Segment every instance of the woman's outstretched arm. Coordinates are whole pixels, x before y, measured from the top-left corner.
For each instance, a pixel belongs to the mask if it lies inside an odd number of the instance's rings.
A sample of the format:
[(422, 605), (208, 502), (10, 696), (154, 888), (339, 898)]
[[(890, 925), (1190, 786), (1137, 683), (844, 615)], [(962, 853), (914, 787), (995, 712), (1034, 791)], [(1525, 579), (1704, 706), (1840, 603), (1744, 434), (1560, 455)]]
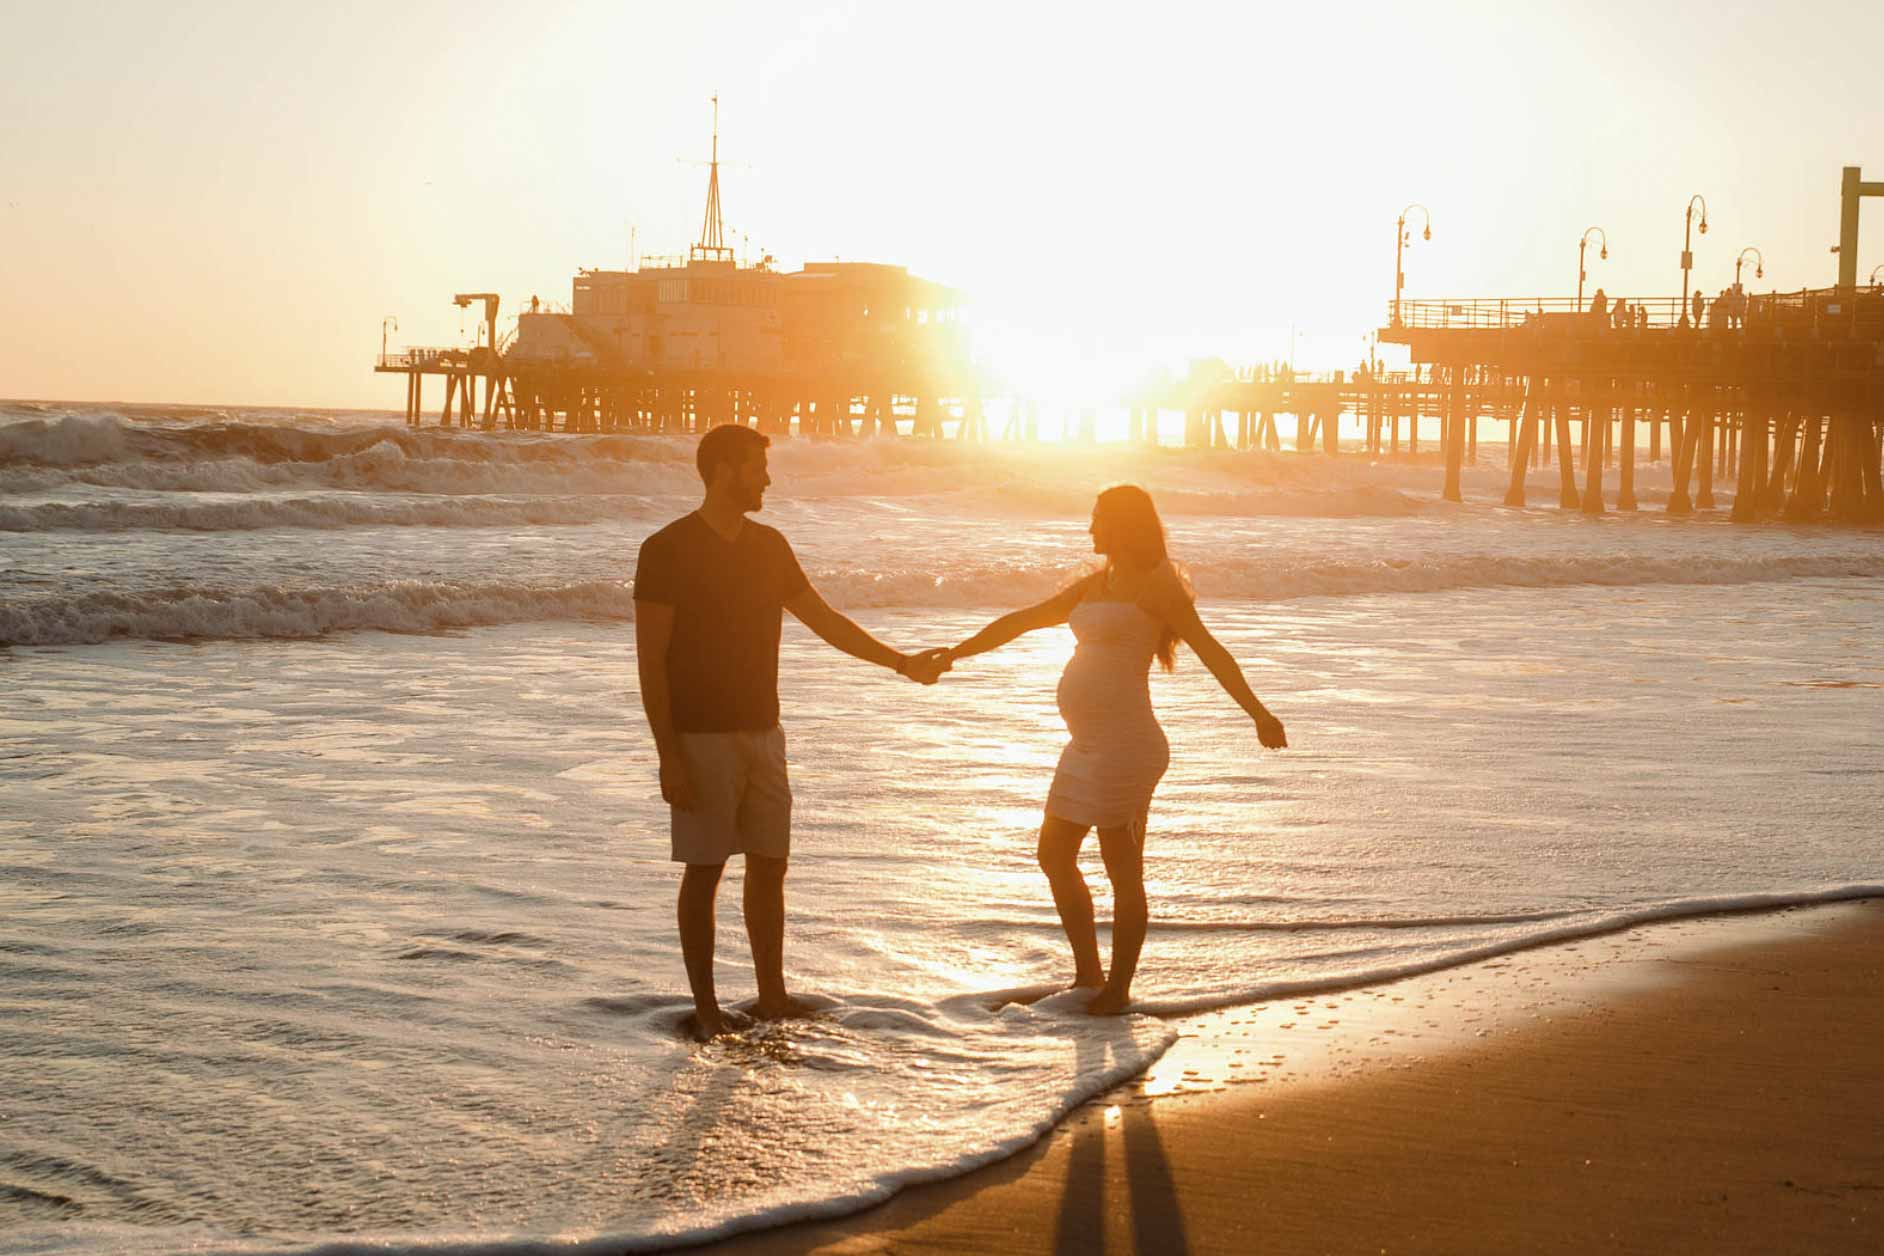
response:
[(1066, 622), (1074, 606), (1078, 604), (1093, 576), (1085, 576), (1048, 600), (1033, 606), (1012, 612), (995, 620), (982, 630), (947, 652), (950, 662), (993, 650), (1028, 632), (1057, 625)]
[(1191, 597), (1173, 569), (1167, 565), (1159, 575), (1141, 602), (1145, 609), (1163, 620), (1197, 655), (1225, 691), (1255, 722), (1261, 744), (1270, 749), (1287, 748), (1286, 733), (1280, 720), (1264, 706), (1250, 688), (1237, 662), (1201, 621)]

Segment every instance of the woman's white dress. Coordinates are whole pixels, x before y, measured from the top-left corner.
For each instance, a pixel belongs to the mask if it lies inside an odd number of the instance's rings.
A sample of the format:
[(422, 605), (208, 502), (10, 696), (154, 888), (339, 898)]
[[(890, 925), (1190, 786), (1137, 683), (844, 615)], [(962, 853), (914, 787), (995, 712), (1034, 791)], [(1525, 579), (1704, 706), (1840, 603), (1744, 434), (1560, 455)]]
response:
[(1169, 745), (1152, 708), (1147, 677), (1163, 625), (1134, 602), (1085, 600), (1073, 608), (1068, 621), (1078, 643), (1058, 686), (1058, 705), (1072, 738), (1060, 759), (1046, 802), (1047, 814), (1078, 824), (1105, 827), (1142, 826), (1154, 790), (1169, 764)]

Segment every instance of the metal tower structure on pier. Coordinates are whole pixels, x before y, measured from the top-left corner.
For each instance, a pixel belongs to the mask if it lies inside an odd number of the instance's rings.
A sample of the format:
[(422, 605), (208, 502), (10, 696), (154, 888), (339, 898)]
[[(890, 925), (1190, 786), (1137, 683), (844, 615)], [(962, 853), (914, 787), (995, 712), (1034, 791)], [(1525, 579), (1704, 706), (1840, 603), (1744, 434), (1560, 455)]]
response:
[(729, 262), (734, 260), (733, 250), (724, 244), (717, 157), (718, 119), (718, 93), (712, 97), (713, 111), (713, 125), (708, 194), (701, 238), (690, 250), (690, 260)]

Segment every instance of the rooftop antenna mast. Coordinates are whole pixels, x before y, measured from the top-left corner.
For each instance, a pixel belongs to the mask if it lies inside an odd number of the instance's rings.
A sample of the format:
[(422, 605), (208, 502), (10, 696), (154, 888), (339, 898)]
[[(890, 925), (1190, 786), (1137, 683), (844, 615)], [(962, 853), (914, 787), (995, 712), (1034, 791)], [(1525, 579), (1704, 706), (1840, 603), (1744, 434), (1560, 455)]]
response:
[(718, 127), (718, 97), (716, 92), (712, 98), (713, 112), (713, 129), (708, 192), (701, 239), (691, 250), (691, 258), (698, 260), (733, 261), (733, 250), (725, 245), (720, 199), (717, 151)]

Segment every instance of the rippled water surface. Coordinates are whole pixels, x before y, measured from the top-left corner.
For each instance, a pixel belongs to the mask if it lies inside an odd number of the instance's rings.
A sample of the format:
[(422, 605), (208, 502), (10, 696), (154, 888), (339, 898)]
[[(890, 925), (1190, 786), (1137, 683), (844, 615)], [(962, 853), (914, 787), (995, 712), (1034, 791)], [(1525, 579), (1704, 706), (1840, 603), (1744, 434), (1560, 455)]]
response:
[[(0, 409), (0, 791), (0, 1057), (9, 1083), (0, 1135), (0, 1246), (286, 1249), (351, 1236), (442, 1244), (610, 1237), (618, 1247), (845, 1207), (1021, 1146), (1083, 1096), (1146, 1065), (1172, 1038), (1161, 1014), (1449, 963), (1525, 942), (1772, 895), (1795, 900), (1884, 882), (1875, 819), (1884, 800), (1884, 536), (1435, 504), (1433, 467), (1164, 454), (1135, 467), (1161, 501), (1209, 622), (1290, 729), (1291, 750), (1271, 756), (1193, 656), (1152, 686), (1174, 753), (1151, 816), (1148, 874), (1154, 921), (1132, 1018), (1092, 1022), (1062, 998), (1013, 1005), (1071, 968), (1031, 845), (1063, 730), (1052, 697), (1071, 637), (1041, 632), (923, 689), (839, 655), (788, 623), (780, 671), (797, 804), (787, 966), (821, 1015), (696, 1048), (676, 1032), (686, 993), (672, 932), (674, 876), (636, 692), (626, 584), (640, 537), (691, 506), (690, 447), (673, 439), (537, 440), (381, 428), (357, 416), (114, 414)], [(1080, 569), (1091, 489), (1133, 469), (1120, 452), (1084, 451), (1046, 467), (1013, 450), (791, 443), (776, 449), (769, 509), (828, 598), (894, 645), (947, 644)], [(734, 869), (722, 894), (719, 980), (735, 1001), (751, 995)], [(1469, 486), (1496, 501), (1496, 449)]]

